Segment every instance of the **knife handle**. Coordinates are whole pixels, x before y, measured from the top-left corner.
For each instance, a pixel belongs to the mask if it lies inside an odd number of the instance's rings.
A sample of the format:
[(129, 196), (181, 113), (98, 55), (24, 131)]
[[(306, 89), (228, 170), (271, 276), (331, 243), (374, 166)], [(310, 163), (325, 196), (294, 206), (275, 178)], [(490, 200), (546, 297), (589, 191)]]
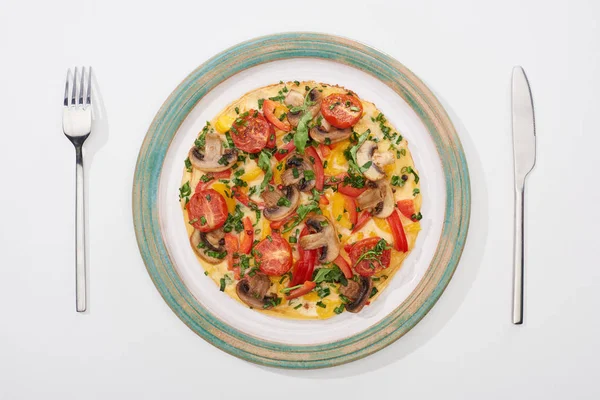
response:
[(518, 325), (523, 324), (523, 310), (524, 288), (524, 204), (525, 186), (524, 182), (520, 187), (516, 187), (515, 194), (515, 213), (514, 256), (514, 269), (513, 292), (513, 324)]

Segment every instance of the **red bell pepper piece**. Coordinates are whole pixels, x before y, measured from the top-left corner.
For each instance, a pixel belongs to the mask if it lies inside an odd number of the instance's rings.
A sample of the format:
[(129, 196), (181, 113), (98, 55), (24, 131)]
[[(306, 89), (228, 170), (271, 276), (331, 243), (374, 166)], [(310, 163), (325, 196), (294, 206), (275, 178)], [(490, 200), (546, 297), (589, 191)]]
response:
[(387, 216), (387, 221), (391, 229), (394, 240), (394, 247), (397, 251), (404, 252), (408, 252), (408, 244), (404, 229), (397, 211), (395, 209), (392, 214), (388, 218)]
[(243, 226), (243, 230), (240, 234), (240, 243), (239, 252), (245, 254), (249, 254), (251, 250), (254, 237), (254, 229), (251, 222), (250, 218), (247, 216), (242, 219)]
[(205, 182), (201, 179), (197, 185), (195, 190), (196, 192), (207, 188), (218, 179), (230, 179), (232, 170), (230, 168), (226, 170), (218, 172), (210, 172), (206, 174), (208, 181)]
[(356, 225), (358, 221), (357, 204), (355, 199), (351, 197), (347, 196), (344, 196), (345, 200), (345, 207), (348, 213), (349, 219), (353, 226), (357, 226)]
[(295, 149), (295, 145), (293, 141), (291, 141), (282, 146), (276, 151), (274, 155), (278, 162), (279, 161), (280, 161), (287, 156), (289, 152), (291, 152)]
[(315, 187), (318, 191), (322, 191), (324, 186), (324, 174), (323, 163), (320, 157), (317, 152), (313, 146), (308, 146), (305, 150), (306, 155), (314, 159), (313, 170), (315, 174)]
[(243, 192), (236, 186), (235, 185), (232, 189), (232, 195), (240, 202), (246, 206), (252, 208), (252, 205), (256, 206), (259, 209), (264, 209), (265, 205), (263, 202), (256, 202), (252, 200)]
[(324, 195), (319, 198), (319, 205), (323, 206), (328, 205), (330, 203), (326, 196), (325, 197)]
[(312, 281), (308, 281), (304, 282), (302, 287), (295, 289), (291, 291), (286, 295), (286, 299), (289, 300), (302, 296), (308, 293), (313, 290), (316, 286), (316, 283)]
[(347, 279), (351, 279), (353, 277), (353, 273), (348, 262), (343, 258), (341, 254), (333, 261), (334, 264), (338, 266), (344, 275)]
[(331, 151), (330, 147), (320, 142), (319, 147), (318, 147), (322, 157), (323, 158), (327, 157), (330, 153)]
[[(299, 251), (299, 260), (296, 264), (294, 269), (292, 273), (292, 279), (290, 282), (290, 287), (295, 286), (304, 282), (311, 279), (316, 261), (317, 257), (317, 249), (310, 250), (302, 249), (300, 246)], [(305, 227), (300, 234), (300, 238), (310, 233), (306, 227)]]
[(278, 221), (274, 221), (270, 223), (270, 226), (272, 230), (277, 230), (281, 229), (284, 225), (296, 217), (297, 214), (295, 212), (283, 219)]
[(224, 234), (225, 243), (225, 247), (227, 251), (227, 255), (226, 258), (228, 270), (234, 271), (234, 275), (236, 279), (240, 279), (240, 267), (234, 267), (234, 264), (238, 261), (237, 257), (234, 257), (234, 253), (237, 253), (239, 250), (239, 246), (238, 239), (233, 235), (229, 233)]
[(414, 202), (411, 198), (406, 200), (399, 200), (397, 203), (398, 208), (401, 213), (405, 216), (410, 219), (412, 219), (412, 217), (415, 213)]
[(359, 230), (371, 219), (371, 215), (369, 211), (364, 210), (360, 212), (358, 216), (358, 220), (354, 227), (352, 231), (353, 234), (357, 232)]

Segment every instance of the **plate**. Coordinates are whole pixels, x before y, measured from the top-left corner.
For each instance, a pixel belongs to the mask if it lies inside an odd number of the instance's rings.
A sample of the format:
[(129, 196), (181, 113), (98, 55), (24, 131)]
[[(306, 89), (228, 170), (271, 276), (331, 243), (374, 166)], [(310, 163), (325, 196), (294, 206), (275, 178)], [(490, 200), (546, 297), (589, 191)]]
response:
[[(398, 61), (372, 48), (345, 38), (313, 33), (285, 33), (258, 38), (235, 46), (215, 56), (193, 71), (173, 92), (160, 109), (148, 131), (139, 154), (133, 183), (133, 216), (138, 245), (149, 274), (163, 298), (180, 319), (205, 340), (230, 354), (255, 363), (281, 368), (322, 368), (349, 362), (376, 352), (399, 338), (418, 323), (440, 297), (456, 269), (466, 239), (470, 212), (470, 189), (468, 168), (460, 141), (446, 112), (426, 85)], [(415, 248), (378, 300), (358, 314), (345, 313), (324, 321), (302, 321), (282, 319), (255, 312), (219, 292), (214, 282), (205, 276), (189, 244), (178, 201), (178, 192), (184, 160), (192, 142), (205, 123), (231, 102), (251, 90), (281, 80), (313, 80), (345, 86), (376, 105), (407, 140), (421, 178), (423, 201), (422, 229)]]

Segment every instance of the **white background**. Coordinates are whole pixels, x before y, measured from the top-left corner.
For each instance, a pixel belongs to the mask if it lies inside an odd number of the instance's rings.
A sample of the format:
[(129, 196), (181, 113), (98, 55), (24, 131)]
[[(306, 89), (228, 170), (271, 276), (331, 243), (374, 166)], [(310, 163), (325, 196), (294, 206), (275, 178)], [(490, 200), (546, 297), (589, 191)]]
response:
[[(600, 298), (598, 149), (600, 145), (600, 57), (599, 3), (590, 1), (368, 1), (231, 2), (178, 2), (72, 1), (34, 2), (1, 0), (0, 5), (0, 113), (2, 117), (0, 227), (0, 399), (165, 399), (361, 398), (528, 399), (599, 398)], [(360, 361), (331, 369), (312, 371), (285, 371), (259, 367), (229, 356), (200, 339), (173, 314), (153, 286), (136, 248), (131, 215), (131, 185), (137, 152), (151, 120), (166, 97), (189, 72), (212, 55), (243, 40), (265, 34), (293, 30), (321, 31), (350, 37), (373, 46), (397, 58), (431, 86), (451, 112), (467, 153), (472, 181), (473, 209), (468, 243), (457, 272), (439, 302), (417, 327), (384, 351)], [(87, 315), (74, 313), (74, 151), (61, 132), (61, 100), (66, 67), (93, 64), (105, 104), (108, 122), (88, 144), (90, 275), (90, 306)], [(529, 180), (527, 216), (526, 324), (517, 328), (510, 323), (513, 203), (510, 122), (510, 72), (515, 63), (525, 66), (534, 94), (538, 140), (538, 162)]]

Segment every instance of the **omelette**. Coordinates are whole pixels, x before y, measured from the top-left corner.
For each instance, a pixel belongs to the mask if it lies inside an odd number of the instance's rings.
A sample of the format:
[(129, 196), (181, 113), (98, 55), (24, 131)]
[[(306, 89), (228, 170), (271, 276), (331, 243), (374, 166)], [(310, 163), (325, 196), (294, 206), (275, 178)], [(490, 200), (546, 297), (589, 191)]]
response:
[(190, 244), (206, 276), (214, 281), (220, 291), (254, 310), (274, 316), (298, 319), (327, 319), (346, 312), (359, 313), (379, 297), (414, 246), (420, 229), (421, 205), (420, 179), (405, 138), (372, 103), (360, 98), (357, 93), (342, 87), (313, 81), (294, 81), (275, 84), (251, 91), (229, 105), (203, 127), (192, 145), (185, 161), (179, 197)]

